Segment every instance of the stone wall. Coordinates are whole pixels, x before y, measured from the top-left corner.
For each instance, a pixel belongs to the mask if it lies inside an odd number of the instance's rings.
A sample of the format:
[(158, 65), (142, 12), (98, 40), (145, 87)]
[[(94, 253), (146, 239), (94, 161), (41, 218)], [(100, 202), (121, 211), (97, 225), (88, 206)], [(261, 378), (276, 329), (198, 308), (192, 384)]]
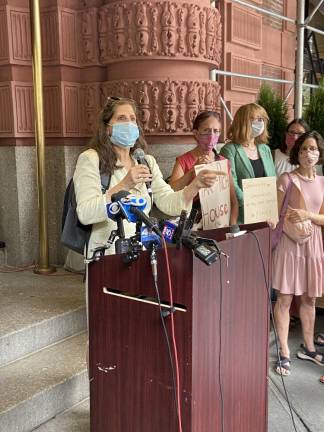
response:
[[(67, 181), (71, 177), (77, 156), (87, 144), (94, 128), (99, 111), (108, 95), (123, 96), (135, 99), (140, 107), (140, 118), (153, 154), (158, 157), (163, 172), (169, 176), (175, 156), (187, 150), (192, 138), (190, 131), (193, 118), (202, 109), (218, 109), (219, 83), (209, 82), (209, 70), (219, 66), (221, 59), (221, 27), (219, 10), (210, 7), (209, 0), (188, 0), (180, 2), (165, 1), (93, 0), (42, 0), (41, 12), (44, 95), (44, 115), (46, 142), (46, 156), (50, 261), (55, 264), (63, 263), (65, 252), (59, 243), (63, 195)], [(33, 96), (29, 4), (28, 0), (7, 0), (0, 3), (0, 183), (0, 239), (6, 241), (8, 252), (8, 263), (14, 265), (25, 265), (38, 260), (38, 220), (36, 158), (34, 135)]]

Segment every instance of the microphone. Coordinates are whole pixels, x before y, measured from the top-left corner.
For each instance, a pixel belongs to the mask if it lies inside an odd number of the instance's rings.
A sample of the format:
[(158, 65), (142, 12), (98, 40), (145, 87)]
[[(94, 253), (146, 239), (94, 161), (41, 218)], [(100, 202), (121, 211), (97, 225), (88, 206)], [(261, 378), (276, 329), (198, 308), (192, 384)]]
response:
[(161, 237), (159, 236), (148, 227), (146, 226), (142, 226), (140, 235), (141, 234), (140, 238), (143, 245), (147, 250), (151, 249), (152, 245), (154, 245), (158, 248), (162, 248), (162, 244)]
[(162, 237), (162, 233), (159, 229), (157, 225), (138, 207), (136, 207), (133, 205), (131, 205), (130, 208), (130, 212), (138, 218), (136, 219), (142, 222), (142, 223), (148, 227), (153, 231), (160, 237)]
[(165, 220), (160, 223), (160, 228), (162, 232), (162, 234), (164, 238), (167, 243), (175, 243), (175, 241), (174, 237), (176, 232), (178, 228), (178, 224), (174, 222), (167, 220)]
[(174, 241), (176, 244), (178, 249), (180, 248), (182, 239), (183, 233), (187, 219), (187, 212), (184, 210), (181, 211), (181, 212), (177, 230), (176, 231), (174, 237)]
[(112, 195), (112, 203), (107, 204), (107, 209), (108, 217), (113, 220), (117, 220), (121, 217), (125, 219), (129, 222), (135, 223), (139, 221), (148, 227), (153, 231), (159, 236), (162, 237), (162, 234), (158, 227), (143, 211), (146, 207), (147, 201), (142, 197), (136, 197), (135, 195), (131, 195), (128, 191), (121, 191)]
[(108, 217), (113, 220), (117, 220), (120, 218), (126, 219), (129, 222), (137, 223), (139, 219), (136, 215), (131, 212), (131, 206), (137, 208), (143, 212), (146, 207), (147, 201), (142, 197), (137, 197), (131, 194), (127, 191), (120, 191), (112, 195), (112, 203), (106, 205), (107, 209)]
[[(148, 165), (145, 159), (145, 152), (140, 148), (138, 148), (134, 151), (133, 155), (135, 159), (136, 159), (138, 163), (143, 165), (148, 166)], [(147, 181), (148, 182), (145, 182), (147, 190), (149, 195), (152, 196), (152, 193), (151, 182)]]

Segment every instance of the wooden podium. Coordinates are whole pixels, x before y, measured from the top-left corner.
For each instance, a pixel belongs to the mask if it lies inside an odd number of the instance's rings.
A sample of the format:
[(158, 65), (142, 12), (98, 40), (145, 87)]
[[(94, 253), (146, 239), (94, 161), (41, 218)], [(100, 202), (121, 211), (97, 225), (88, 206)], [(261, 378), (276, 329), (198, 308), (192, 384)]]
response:
[[(168, 248), (172, 279), (174, 302), (178, 309), (174, 314), (175, 326), (180, 368), (180, 383), (183, 432), (221, 432), (223, 422), (225, 432), (267, 432), (267, 389), (269, 316), (267, 291), (265, 275), (268, 283), (270, 268), (270, 231), (263, 223), (247, 227), (254, 229), (254, 235), (258, 238), (265, 266), (263, 267), (256, 239), (251, 233), (229, 240), (224, 240), (226, 229), (204, 232), (204, 237), (219, 239), (219, 247), (229, 256), (228, 260), (223, 257), (211, 266), (206, 265), (196, 258), (189, 249)], [(156, 299), (148, 252), (143, 252), (138, 260), (130, 265), (124, 264), (121, 255), (106, 256), (89, 266), (89, 319), (91, 432), (178, 432), (170, 363)], [(169, 299), (164, 251), (158, 251), (158, 282), (162, 303), (166, 303)], [(170, 318), (166, 317), (166, 325), (170, 335)]]

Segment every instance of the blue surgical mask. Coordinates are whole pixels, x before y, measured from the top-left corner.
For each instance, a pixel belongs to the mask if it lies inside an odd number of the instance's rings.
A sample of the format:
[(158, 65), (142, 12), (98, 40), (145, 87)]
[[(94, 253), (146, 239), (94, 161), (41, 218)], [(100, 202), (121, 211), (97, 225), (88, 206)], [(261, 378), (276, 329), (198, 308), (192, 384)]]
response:
[(265, 128), (264, 121), (262, 120), (253, 120), (251, 124), (252, 133), (252, 137), (255, 138), (259, 136), (263, 133)]
[(139, 137), (139, 129), (137, 125), (131, 122), (126, 122), (124, 123), (116, 123), (112, 125), (112, 132), (110, 138), (111, 142), (116, 145), (123, 148), (132, 147), (134, 146), (136, 142)]

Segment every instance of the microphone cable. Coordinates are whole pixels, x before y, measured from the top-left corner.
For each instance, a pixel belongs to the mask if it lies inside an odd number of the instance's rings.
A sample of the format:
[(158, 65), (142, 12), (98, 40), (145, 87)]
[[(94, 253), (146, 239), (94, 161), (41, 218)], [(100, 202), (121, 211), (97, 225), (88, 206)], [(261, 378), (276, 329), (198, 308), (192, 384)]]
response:
[(219, 362), (218, 366), (219, 382), (219, 390), (221, 405), (221, 432), (225, 432), (224, 417), (224, 399), (223, 395), (222, 372), (221, 364), (222, 356), (222, 323), (223, 301), (223, 292), (222, 269), (222, 262), (221, 257), (220, 255), (219, 262), (219, 272), (220, 288), (219, 311), (219, 353), (218, 358)]
[(181, 401), (180, 392), (180, 382), (179, 363), (177, 347), (175, 332), (174, 313), (173, 298), (173, 292), (172, 285), (170, 268), (166, 242), (164, 238), (162, 237), (163, 248), (164, 250), (167, 270), (169, 291), (170, 299), (170, 312), (171, 328), (173, 351), (175, 363), (176, 388), (177, 411), (178, 417), (178, 424), (179, 432), (183, 432), (182, 425)]
[[(251, 234), (256, 241), (260, 258), (261, 258), (263, 272), (268, 301), (270, 308), (270, 313), (272, 321), (272, 325), (275, 337), (276, 352), (279, 363), (280, 361), (280, 353), (278, 341), (278, 336), (274, 318), (273, 308), (272, 307), (271, 292), (269, 287), (266, 273), (266, 269), (264, 259), (260, 245), (259, 239), (253, 231), (247, 231), (248, 234)], [(295, 432), (298, 432), (295, 421), (291, 404), (285, 384), (282, 372), (280, 373), (283, 389), (284, 389), (285, 399), (288, 405), (289, 411), (291, 418), (293, 426)]]
[[(179, 381), (179, 368), (176, 344), (175, 345), (174, 328), (173, 312), (174, 314), (173, 304), (172, 287), (170, 284), (170, 279), (169, 264), (166, 243), (163, 237), (163, 247), (165, 250), (168, 273), (168, 280), (169, 292), (171, 286), (170, 305), (170, 312), (163, 311), (161, 303), (161, 298), (158, 285), (157, 274), (156, 252), (153, 248), (151, 251), (151, 260), (152, 272), (154, 283), (159, 309), (160, 317), (167, 346), (171, 369), (172, 377), (173, 389), (175, 408), (179, 429), (179, 432), (182, 432), (182, 424), (180, 404)], [(170, 315), (171, 320), (172, 340), (174, 355), (172, 355), (172, 350), (169, 335), (166, 326), (165, 321), (165, 317)], [(174, 365), (173, 356), (175, 360), (175, 364)]]

